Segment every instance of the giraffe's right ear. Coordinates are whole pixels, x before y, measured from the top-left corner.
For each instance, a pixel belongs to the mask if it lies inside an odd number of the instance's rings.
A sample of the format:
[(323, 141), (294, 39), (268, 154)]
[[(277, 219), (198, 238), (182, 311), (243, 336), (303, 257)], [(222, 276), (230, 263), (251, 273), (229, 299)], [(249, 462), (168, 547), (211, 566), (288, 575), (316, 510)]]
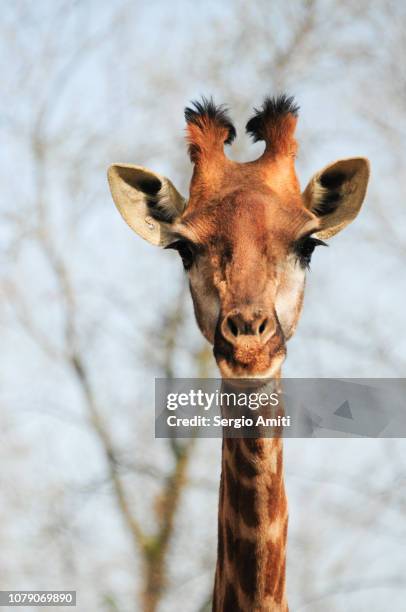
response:
[(129, 164), (113, 164), (108, 170), (108, 180), (112, 196), (116, 206), (126, 223), (139, 235), (152, 244), (164, 247), (168, 245), (172, 240), (171, 224), (181, 215), (187, 203), (169, 180), (143, 167)]

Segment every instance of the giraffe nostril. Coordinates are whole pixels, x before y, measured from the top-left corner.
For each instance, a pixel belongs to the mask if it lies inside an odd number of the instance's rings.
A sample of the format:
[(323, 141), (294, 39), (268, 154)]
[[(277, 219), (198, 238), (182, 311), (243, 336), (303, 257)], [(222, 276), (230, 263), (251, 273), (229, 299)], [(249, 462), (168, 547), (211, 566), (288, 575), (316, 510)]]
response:
[(262, 335), (265, 330), (267, 326), (268, 320), (269, 319), (265, 318), (260, 325), (258, 330), (260, 335)]
[(237, 337), (238, 333), (238, 328), (236, 324), (230, 316), (227, 320), (227, 324), (229, 329), (233, 335), (233, 336)]
[(246, 308), (247, 309), (235, 309), (229, 312), (224, 318), (221, 324), (221, 332), (224, 338), (231, 344), (235, 346), (248, 339), (254, 341), (254, 340), (264, 345), (267, 343), (275, 328), (272, 317), (260, 311)]

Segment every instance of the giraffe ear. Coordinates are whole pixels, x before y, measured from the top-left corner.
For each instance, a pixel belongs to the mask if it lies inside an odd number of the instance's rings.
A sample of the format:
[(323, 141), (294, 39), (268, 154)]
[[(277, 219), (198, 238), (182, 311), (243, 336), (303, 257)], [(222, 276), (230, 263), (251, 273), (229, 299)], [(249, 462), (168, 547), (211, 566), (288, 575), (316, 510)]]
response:
[(314, 235), (321, 239), (328, 239), (340, 231), (358, 215), (365, 196), (370, 172), (369, 160), (359, 157), (340, 160), (327, 166), (313, 176), (303, 194), (305, 205), (310, 210), (320, 219), (320, 230)]
[(143, 167), (127, 164), (113, 164), (108, 170), (108, 180), (112, 196), (115, 204), (122, 217), (133, 230), (144, 239), (155, 245), (165, 247), (173, 240), (172, 236), (171, 225), (182, 213), (187, 203), (168, 179)]

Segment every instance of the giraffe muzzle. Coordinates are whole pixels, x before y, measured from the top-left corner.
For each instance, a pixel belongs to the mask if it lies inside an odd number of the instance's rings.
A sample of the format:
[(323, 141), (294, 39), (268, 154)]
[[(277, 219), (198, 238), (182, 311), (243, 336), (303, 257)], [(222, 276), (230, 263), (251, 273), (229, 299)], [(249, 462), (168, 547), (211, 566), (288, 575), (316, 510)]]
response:
[(214, 347), (214, 354), (223, 377), (256, 377), (273, 376), (277, 368), (279, 368), (285, 357), (286, 353), (284, 338), (277, 318), (272, 311), (270, 312), (262, 308), (247, 307), (239, 309), (235, 308), (231, 310), (224, 316), (220, 316), (216, 331)]

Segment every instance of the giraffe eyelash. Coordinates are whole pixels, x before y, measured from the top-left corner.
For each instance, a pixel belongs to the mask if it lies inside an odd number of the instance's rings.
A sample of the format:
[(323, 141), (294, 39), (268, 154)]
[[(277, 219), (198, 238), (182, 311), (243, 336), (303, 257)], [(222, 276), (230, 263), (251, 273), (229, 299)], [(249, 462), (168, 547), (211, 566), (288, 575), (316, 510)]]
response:
[(328, 246), (325, 242), (319, 239), (311, 237), (312, 236), (308, 235), (298, 240), (294, 245), (294, 252), (300, 264), (303, 268), (310, 269), (310, 263), (312, 255), (314, 251), (317, 246)]
[(169, 249), (173, 249), (177, 251), (181, 257), (184, 268), (187, 271), (192, 267), (196, 257), (197, 251), (194, 245), (188, 240), (181, 239), (172, 243), (164, 248)]

